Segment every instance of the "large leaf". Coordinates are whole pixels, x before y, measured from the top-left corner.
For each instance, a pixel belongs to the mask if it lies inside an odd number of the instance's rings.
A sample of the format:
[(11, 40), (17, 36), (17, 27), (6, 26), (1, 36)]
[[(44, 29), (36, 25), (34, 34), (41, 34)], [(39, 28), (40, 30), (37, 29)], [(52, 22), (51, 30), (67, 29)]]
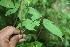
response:
[(44, 19), (43, 22), (44, 27), (50, 31), (52, 33), (60, 37), (61, 39), (62, 37), (62, 33), (58, 27), (57, 27), (53, 24), (52, 23), (50, 20), (46, 19)]

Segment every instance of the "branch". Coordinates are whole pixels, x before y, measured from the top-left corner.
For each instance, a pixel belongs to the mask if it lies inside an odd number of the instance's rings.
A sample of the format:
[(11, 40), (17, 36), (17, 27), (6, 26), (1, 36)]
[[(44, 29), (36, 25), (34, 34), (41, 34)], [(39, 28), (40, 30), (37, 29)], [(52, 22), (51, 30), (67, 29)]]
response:
[[(18, 13), (18, 17), (20, 17), (22, 13), (22, 10), (23, 0), (21, 0), (20, 5), (20, 7)], [(20, 20), (22, 20), (21, 17)]]

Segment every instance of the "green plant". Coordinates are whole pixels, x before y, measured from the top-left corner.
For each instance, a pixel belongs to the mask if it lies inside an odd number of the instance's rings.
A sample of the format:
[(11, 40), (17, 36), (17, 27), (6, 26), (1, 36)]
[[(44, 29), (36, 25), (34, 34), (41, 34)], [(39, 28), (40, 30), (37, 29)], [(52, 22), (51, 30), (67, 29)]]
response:
[[(5, 23), (7, 24), (4, 24), (5, 26), (10, 25), (12, 25), (16, 27), (17, 28), (21, 29), (23, 34), (24, 32), (27, 36), (25, 39), (28, 41), (20, 43), (15, 47), (47, 47), (45, 46), (53, 47), (55, 44), (56, 46), (56, 47), (59, 45), (57, 44), (55, 43), (58, 42), (59, 42), (59, 44), (61, 47), (63, 44), (61, 41), (61, 40), (65, 41), (62, 36), (64, 35), (69, 38), (69, 32), (67, 31), (70, 31), (69, 27), (70, 29), (69, 23), (70, 25), (70, 16), (68, 15), (70, 15), (67, 10), (69, 7), (69, 5), (67, 8), (63, 6), (66, 6), (69, 2), (68, 0), (67, 2), (64, 0), (65, 1), (61, 0), (60, 1), (56, 0), (51, 0), (53, 1), (45, 0), (1, 0), (0, 3), (1, 6), (0, 7), (1, 11), (5, 11), (3, 10), (4, 8), (6, 13), (4, 13), (5, 15), (5, 19), (6, 17), (8, 21), (4, 22)], [(67, 39), (65, 46), (69, 46), (69, 43)], [(39, 37), (41, 36), (44, 38)], [(45, 42), (42, 42), (43, 41), (45, 40)], [(52, 42), (49, 41), (53, 40), (52, 41)], [(62, 44), (62, 45), (60, 44), (61, 42)], [(62, 5), (57, 5), (60, 4)], [(56, 41), (55, 39), (56, 37)], [(15, 22), (12, 22), (13, 21)], [(46, 37), (43, 37), (44, 36)], [(48, 36), (50, 37), (47, 37)], [(41, 40), (42, 38), (42, 41)], [(53, 42), (54, 41), (56, 42)], [(51, 46), (50, 45), (51, 43)]]

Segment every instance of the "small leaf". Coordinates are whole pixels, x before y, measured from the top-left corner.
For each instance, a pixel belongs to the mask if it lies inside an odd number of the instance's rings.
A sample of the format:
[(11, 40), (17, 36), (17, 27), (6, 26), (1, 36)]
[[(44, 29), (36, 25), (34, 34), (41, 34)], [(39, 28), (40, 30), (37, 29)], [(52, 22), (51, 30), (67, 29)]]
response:
[[(22, 26), (26, 26), (24, 27), (29, 30), (36, 30), (34, 28), (36, 27), (34, 26), (39, 26), (40, 24), (39, 25), (40, 21), (33, 21), (29, 19), (27, 19), (22, 22)], [(17, 27), (17, 28), (21, 27), (21, 26), (20, 22)]]
[(40, 23), (39, 25), (40, 21), (34, 21), (34, 24), (38, 26), (40, 25)]
[(8, 10), (5, 15), (6, 15), (6, 16), (14, 13), (18, 10), (19, 6), (19, 3), (15, 3), (15, 8)]
[(29, 7), (29, 9), (28, 13), (32, 14), (33, 16), (32, 15), (31, 19), (34, 20), (41, 18), (42, 16), (37, 10), (31, 7)]
[(11, 9), (7, 11), (5, 15), (6, 15), (6, 16), (14, 13), (18, 10), (15, 9)]
[(36, 30), (34, 28), (35, 26), (32, 21), (33, 20), (28, 19), (26, 20), (22, 23), (28, 30)]
[(2, 2), (4, 1), (0, 1), (0, 5), (1, 5), (7, 8), (15, 8), (13, 2), (7, 1)]
[(32, 37), (31, 38), (31, 34), (29, 34), (24, 38), (28, 41), (30, 41)]
[(34, 1), (32, 1), (34, 5), (35, 3), (39, 1), (37, 0), (33, 0)]
[(31, 0), (24, 0), (24, 4), (28, 4), (28, 5), (33, 1)]
[(17, 8), (18, 9), (20, 5), (19, 3), (15, 3), (15, 8)]
[[(26, 20), (22, 22), (22, 26), (26, 26), (25, 27), (26, 29), (31, 30), (36, 30), (34, 28), (35, 26), (32, 21), (33, 20), (27, 19)], [(17, 28), (20, 27), (21, 27), (21, 24), (18, 24)]]
[(36, 40), (33, 44), (36, 46), (34, 47), (42, 47), (43, 44), (37, 41)]

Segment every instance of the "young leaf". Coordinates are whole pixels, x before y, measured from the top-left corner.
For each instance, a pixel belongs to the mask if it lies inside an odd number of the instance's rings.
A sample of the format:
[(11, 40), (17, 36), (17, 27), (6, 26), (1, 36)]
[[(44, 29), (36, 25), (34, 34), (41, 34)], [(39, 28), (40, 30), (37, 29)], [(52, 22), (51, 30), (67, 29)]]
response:
[(53, 24), (52, 23), (50, 20), (46, 19), (44, 19), (43, 22), (44, 27), (50, 31), (52, 33), (56, 35), (61, 38), (62, 38), (62, 33), (58, 27), (57, 27)]

